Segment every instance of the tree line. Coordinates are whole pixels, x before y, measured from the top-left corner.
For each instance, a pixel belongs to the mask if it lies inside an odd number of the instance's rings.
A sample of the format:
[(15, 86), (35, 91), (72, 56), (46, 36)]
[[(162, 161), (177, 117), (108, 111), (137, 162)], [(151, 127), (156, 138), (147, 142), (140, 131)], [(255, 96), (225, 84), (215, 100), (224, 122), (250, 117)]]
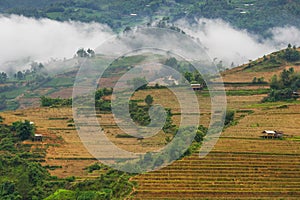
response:
[(280, 101), (288, 100), (297, 99), (299, 96), (297, 92), (300, 87), (300, 74), (295, 72), (293, 67), (288, 69), (288, 70), (284, 69), (278, 78), (276, 74), (271, 79), (270, 86), (271, 90), (267, 97), (266, 97), (261, 101), (265, 102), (269, 102)]

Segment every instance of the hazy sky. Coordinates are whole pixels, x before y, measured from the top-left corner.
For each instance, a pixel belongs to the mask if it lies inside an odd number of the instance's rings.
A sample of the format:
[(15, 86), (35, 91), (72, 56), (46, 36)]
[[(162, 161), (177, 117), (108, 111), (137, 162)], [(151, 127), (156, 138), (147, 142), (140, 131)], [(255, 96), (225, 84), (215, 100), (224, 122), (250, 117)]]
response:
[[(28, 18), (21, 16), (12, 15), (10, 16), (0, 16), (0, 43), (2, 48), (0, 56), (0, 70), (6, 70), (4, 63), (29, 57), (33, 60), (46, 62), (53, 58), (57, 59), (72, 58), (76, 51), (81, 47), (94, 49), (107, 39), (114, 35), (108, 26), (96, 23), (64, 22), (59, 22), (47, 19), (38, 19)], [(231, 25), (221, 20), (198, 19), (198, 23), (191, 25), (182, 20), (177, 22), (177, 25), (194, 37), (199, 39), (206, 48), (208, 53), (212, 59), (217, 58), (229, 66), (232, 61), (236, 65), (244, 63), (251, 59), (257, 58), (276, 50), (287, 46), (288, 43), (300, 45), (300, 32), (297, 28), (293, 27), (275, 28), (270, 30), (275, 36), (262, 43), (258, 42), (259, 37), (248, 33), (247, 31), (234, 29)]]

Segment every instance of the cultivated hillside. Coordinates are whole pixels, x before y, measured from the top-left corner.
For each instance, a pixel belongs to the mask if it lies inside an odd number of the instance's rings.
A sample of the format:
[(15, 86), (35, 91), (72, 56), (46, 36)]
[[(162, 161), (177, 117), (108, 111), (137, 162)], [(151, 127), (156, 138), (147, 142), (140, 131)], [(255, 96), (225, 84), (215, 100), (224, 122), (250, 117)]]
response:
[[(299, 127), (300, 109), (299, 101), (267, 103), (260, 102), (267, 94), (261, 92), (262, 88), (255, 88), (249, 89), (249, 84), (244, 85), (238, 84), (230, 84), (226, 87), (227, 95), (228, 109), (236, 111), (234, 119), (222, 133), (218, 142), (208, 156), (200, 159), (197, 152), (183, 158), (160, 170), (139, 175), (130, 175), (129, 183), (135, 183), (128, 199), (189, 199), (194, 198), (217, 199), (265, 199), (269, 198), (276, 199), (298, 199), (300, 195), (299, 191), (300, 183), (299, 169), (300, 165), (300, 150), (299, 145), (300, 131)], [(32, 153), (42, 152), (41, 164), (47, 167), (50, 173), (58, 177), (58, 181), (63, 181), (59, 178), (75, 176), (72, 186), (60, 186), (69, 192), (78, 187), (85, 191), (106, 186), (94, 185), (108, 172), (106, 167), (97, 167), (89, 171), (87, 167), (96, 162), (92, 156), (87, 152), (78, 137), (72, 118), (71, 108), (40, 108), (1, 113), (1, 116), (5, 118), (4, 123), (9, 124), (17, 120), (29, 120), (34, 122), (37, 128), (37, 133), (44, 135), (44, 142), (24, 142)], [(152, 138), (140, 140), (136, 138), (124, 137), (122, 131), (115, 126), (115, 122), (109, 113), (101, 112), (97, 115), (102, 124), (106, 135), (117, 145), (122, 148), (133, 151), (141, 150), (152, 151), (164, 145), (166, 141), (166, 135), (160, 133)], [(146, 95), (151, 94), (155, 102), (161, 103), (175, 113), (172, 117), (174, 123), (178, 125), (181, 115), (177, 113), (180, 108), (171, 92), (167, 89), (148, 89), (137, 91), (132, 98), (141, 104)], [(208, 127), (210, 116), (210, 99), (207, 91), (201, 91), (197, 94), (201, 110), (200, 124)], [(263, 130), (279, 130), (288, 135), (282, 139), (265, 139), (261, 138)], [(59, 191), (50, 198), (54, 199), (65, 192)], [(83, 186), (88, 184), (92, 187)]]
[[(296, 49), (290, 48), (286, 49), (272, 53), (256, 60), (235, 68), (224, 71), (222, 75), (224, 82), (247, 82), (252, 83), (255, 77), (257, 82), (259, 78), (263, 82), (270, 82), (272, 75), (279, 75), (283, 69), (287, 69), (293, 67), (296, 71), (300, 71), (300, 59), (297, 54), (295, 58), (290, 56), (294, 53), (291, 52), (300, 52), (300, 48)], [(300, 53), (295, 53), (298, 54)]]

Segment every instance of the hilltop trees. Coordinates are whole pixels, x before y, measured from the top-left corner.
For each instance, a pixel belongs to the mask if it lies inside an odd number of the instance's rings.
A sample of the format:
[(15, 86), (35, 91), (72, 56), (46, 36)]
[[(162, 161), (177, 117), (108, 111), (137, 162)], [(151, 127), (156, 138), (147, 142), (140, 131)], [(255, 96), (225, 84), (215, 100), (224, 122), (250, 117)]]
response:
[(90, 48), (86, 50), (84, 48), (80, 48), (76, 53), (77, 58), (78, 57), (87, 58), (91, 57), (95, 57), (95, 53), (94, 50), (90, 49)]
[(7, 81), (8, 77), (6, 73), (5, 72), (1, 72), (0, 75), (0, 83), (5, 83)]
[(275, 74), (271, 79), (271, 84), (270, 82), (271, 91), (267, 97), (263, 99), (263, 102), (269, 102), (285, 100), (294, 99), (298, 97), (294, 95), (294, 92), (298, 90), (300, 87), (300, 74), (296, 73), (293, 68), (287, 69), (289, 70), (284, 69), (280, 75), (280, 76), (279, 80)]
[(300, 60), (300, 54), (298, 50), (297, 52), (296, 46), (293, 46), (292, 48), (291, 44), (289, 44), (287, 49), (285, 50), (281, 56), (283, 58), (287, 61), (290, 62), (294, 62)]

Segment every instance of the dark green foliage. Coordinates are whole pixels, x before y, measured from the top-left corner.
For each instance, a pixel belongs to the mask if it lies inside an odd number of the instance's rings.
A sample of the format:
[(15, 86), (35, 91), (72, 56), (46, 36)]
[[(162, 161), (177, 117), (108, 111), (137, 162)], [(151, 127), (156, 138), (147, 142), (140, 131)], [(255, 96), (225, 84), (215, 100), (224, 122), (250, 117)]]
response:
[(300, 55), (299, 50), (298, 52), (296, 48), (292, 48), (290, 44), (289, 44), (288, 48), (285, 50), (281, 56), (284, 59), (289, 62), (293, 62), (298, 61), (300, 60)]
[(111, 102), (112, 101), (103, 99), (103, 97), (111, 95), (113, 92), (112, 88), (102, 88), (104, 89), (100, 89), (96, 91), (95, 96), (95, 104), (96, 108), (100, 110), (101, 111), (111, 111)]
[[(181, 0), (172, 1), (156, 0), (134, 1), (135, 0), (119, 1), (96, 0), (92, 1), (78, 0), (50, 0), (39, 1), (27, 0), (4, 0), (0, 2), (0, 11), (7, 13), (14, 13), (37, 18), (44, 17), (62, 21), (67, 21), (71, 19), (76, 21), (89, 22), (94, 21), (107, 24), (115, 30), (122, 30), (135, 24), (143, 23), (145, 18), (151, 16), (149, 22), (157, 17), (158, 13), (169, 13), (169, 17), (164, 17), (162, 21), (157, 25), (164, 28), (166, 22), (171, 23), (178, 19), (183, 18), (193, 22), (195, 18), (206, 18), (213, 19), (220, 18), (231, 23), (235, 27), (248, 30), (262, 35), (266, 37), (270, 36), (269, 29), (273, 27), (279, 27), (289, 25), (299, 27), (300, 6), (298, 0), (291, 1), (283, 0), (270, 0), (266, 3), (265, 1), (253, 1), (253, 5), (247, 6), (243, 5), (247, 2), (240, 0), (235, 1), (221, 0), (216, 1), (206, 0), (189, 0), (185, 1)], [(137, 14), (137, 16), (130, 16), (131, 12)], [(247, 13), (241, 13), (242, 10)]]
[(82, 192), (87, 192), (87, 191), (96, 193), (101, 192), (97, 195), (101, 194), (101, 198), (99, 196), (98, 199), (121, 199), (122, 199), (132, 191), (133, 185), (131, 182), (129, 182), (130, 175), (126, 173), (120, 171), (114, 170), (110, 170), (103, 174), (98, 178), (94, 180), (88, 180), (81, 182), (77, 183), (71, 188), (76, 191), (80, 191), (79, 194)]
[(10, 181), (6, 181), (1, 184), (0, 185), (0, 198), (4, 200), (21, 200), (22, 198), (20, 194), (19, 196), (19, 194), (15, 189), (15, 183)]
[(79, 49), (76, 53), (76, 55), (79, 57), (86, 58), (95, 57), (95, 53), (94, 50), (90, 49), (86, 50), (83, 48)]
[[(124, 199), (132, 190), (133, 186), (131, 182), (129, 182), (130, 175), (113, 170), (108, 170), (108, 168), (96, 163), (86, 168), (90, 171), (102, 169), (104, 174), (96, 180), (86, 180), (75, 184), (75, 177), (72, 176), (65, 179), (60, 179), (56, 177), (51, 177), (46, 168), (51, 168), (54, 166), (43, 167), (38, 163), (33, 160), (37, 158), (44, 158), (44, 155), (41, 155), (29, 153), (31, 147), (22, 143), (19, 138), (19, 131), (27, 130), (24, 126), (28, 127), (28, 121), (22, 122), (18, 121), (11, 126), (0, 124), (0, 151), (8, 151), (10, 154), (0, 154), (0, 200), (35, 200), (46, 199), (50, 200), (85, 199), (89, 200), (94, 199), (96, 200), (101, 199)], [(60, 166), (56, 166), (53, 168), (62, 167)], [(74, 182), (71, 186), (70, 182)]]
[(151, 95), (147, 95), (145, 99), (145, 103), (149, 106), (153, 103), (153, 97)]
[(19, 71), (15, 74), (15, 78), (19, 80), (23, 80), (25, 78), (25, 74), (24, 74), (20, 71)]
[(195, 134), (194, 142), (192, 144), (187, 150), (184, 154), (183, 156), (188, 156), (190, 155), (199, 149), (203, 140), (206, 135), (208, 131), (208, 128), (204, 127), (203, 125), (199, 125), (197, 130), (196, 131), (196, 136)]
[(177, 59), (173, 57), (172, 57), (168, 59), (167, 59), (164, 64), (173, 68), (182, 74), (186, 80), (190, 83), (198, 83), (202, 85), (204, 87), (206, 87), (206, 83), (203, 78), (201, 74), (189, 63), (184, 61), (177, 61)]
[[(17, 156), (10, 158), (5, 158), (4, 156), (0, 156), (0, 163), (3, 165), (0, 165), (1, 175), (0, 184), (1, 186), (0, 199), (43, 199), (48, 195), (49, 189), (42, 189), (43, 185), (45, 184), (47, 180), (50, 176), (48, 172), (39, 164), (23, 159)], [(11, 181), (4, 181), (9, 180)]]
[(0, 75), (0, 83), (5, 83), (7, 81), (8, 77), (6, 73), (5, 72), (1, 72)]
[(227, 96), (248, 96), (253, 95), (268, 94), (270, 91), (270, 89), (266, 89), (262, 88), (264, 89), (250, 90), (227, 90), (226, 93)]
[(74, 182), (76, 180), (75, 176), (69, 176), (71, 177), (67, 177), (66, 180), (66, 181), (70, 182)]
[(103, 96), (107, 96), (112, 94), (113, 92), (112, 88), (101, 88), (103, 89), (98, 89), (95, 94), (95, 99), (98, 100), (102, 98)]
[(54, 98), (43, 96), (40, 98), (41, 104), (41, 106), (46, 107), (55, 106), (59, 107), (64, 106), (71, 106), (72, 104), (72, 100), (71, 98), (67, 99), (58, 98)]
[(208, 130), (207, 128), (202, 125), (201, 124), (198, 128), (197, 133), (196, 131), (195, 141), (199, 143), (203, 141), (203, 139), (206, 134)]
[(299, 97), (293, 93), (298, 90), (300, 87), (300, 75), (295, 72), (293, 68), (291, 68), (288, 70), (284, 69), (280, 75), (280, 79), (278, 79), (276, 75), (273, 76), (270, 83), (271, 90), (268, 96), (261, 101), (266, 102), (282, 101), (286, 100), (295, 99)]
[(177, 68), (178, 67), (178, 63), (176, 58), (172, 57), (170, 58), (165, 61), (165, 65), (169, 66), (173, 68)]
[[(67, 187), (66, 183), (75, 181), (75, 177), (70, 177), (56, 181), (52, 181), (57, 179), (51, 178), (46, 169), (42, 167), (39, 163), (32, 161), (33, 157), (37, 159), (38, 155), (26, 153), (22, 147), (23, 145), (16, 137), (20, 135), (19, 132), (24, 130), (24, 126), (28, 127), (31, 124), (27, 121), (23, 122), (17, 121), (12, 126), (0, 125), (0, 151), (8, 151), (12, 154), (6, 155), (0, 155), (0, 199), (5, 199), (9, 200), (14, 199), (23, 200), (28, 199), (37, 200), (45, 198), (58, 189)], [(115, 184), (115, 188), (111, 189), (105, 188), (100, 188), (106, 185), (98, 185), (94, 191), (90, 191), (87, 186), (87, 191), (76, 192), (80, 188), (74, 187), (74, 191), (69, 190), (66, 193), (57, 195), (57, 193), (50, 196), (49, 199), (96, 199), (94, 200), (103, 199), (110, 199), (115, 195), (117, 195), (119, 199), (130, 193), (132, 186), (128, 187), (120, 186), (122, 191), (115, 192), (123, 182), (128, 182), (128, 176), (126, 180), (114, 175), (114, 179), (110, 181)], [(98, 184), (95, 182), (101, 182), (100, 178), (90, 184), (94, 185)], [(92, 169), (99, 169), (99, 166), (94, 165), (89, 168)], [(59, 193), (66, 190), (58, 190)]]
[(100, 170), (101, 168), (100, 164), (98, 163), (94, 163), (94, 164), (89, 166), (86, 168), (84, 169), (88, 170), (89, 173), (91, 173), (96, 170)]
[(150, 122), (151, 121), (150, 117), (148, 113), (149, 108), (147, 107), (138, 106), (138, 104), (136, 102), (130, 101), (129, 105), (129, 109), (130, 115), (134, 122), (135, 122), (140, 125), (145, 126), (147, 126)]
[(101, 100), (97, 100), (96, 103), (96, 108), (100, 110), (101, 111), (111, 111), (111, 101), (107, 100), (99, 99)]
[(198, 84), (196, 83), (203, 85), (201, 86), (206, 87), (206, 83), (200, 73), (196, 71), (197, 72), (185, 72), (184, 75), (185, 79), (189, 82), (194, 84)]
[(293, 90), (289, 88), (284, 88), (286, 89), (275, 90), (271, 90), (271, 91), (268, 96), (269, 97), (264, 98), (263, 101), (264, 102), (268, 102), (283, 101), (295, 98), (293, 96)]
[(16, 135), (23, 141), (24, 140), (30, 139), (33, 136), (34, 132), (35, 129), (33, 125), (30, 124), (30, 121), (26, 120), (24, 122), (20, 121), (14, 122), (12, 125), (12, 130), (16, 131)]
[(1, 138), (0, 145), (0, 150), (5, 151), (12, 152), (16, 152), (15, 141), (12, 137), (7, 137), (2, 139)]
[[(133, 121), (142, 126), (146, 126), (150, 124), (151, 120), (149, 114), (149, 107), (140, 106), (134, 101), (130, 101), (129, 105), (129, 109), (130, 115), (133, 120)], [(172, 114), (170, 109), (165, 109), (166, 114), (166, 119), (165, 123), (163, 127), (163, 131), (166, 133), (173, 133), (175, 129), (175, 125), (171, 124), (173, 123), (172, 118), (171, 119)], [(156, 116), (159, 116), (158, 112), (157, 114), (156, 112)], [(157, 110), (157, 112), (160, 111), (162, 110)]]
[[(174, 132), (174, 136), (176, 132), (176, 137), (171, 141), (169, 138), (167, 142), (171, 142), (167, 147), (165, 152), (162, 154), (158, 155), (154, 153), (146, 153), (141, 159), (139, 164), (140, 164), (142, 168), (155, 169), (155, 168), (175, 159), (179, 159), (185, 156), (191, 155), (193, 153), (198, 150), (201, 145), (201, 143), (203, 139), (207, 133), (208, 129), (202, 125), (200, 125), (197, 129), (193, 127), (187, 127), (181, 128), (175, 131)], [(191, 134), (196, 134), (194, 139), (191, 136)]]
[(230, 123), (234, 121), (234, 119), (235, 111), (231, 110), (227, 110), (226, 112), (224, 124), (226, 126), (230, 125)]
[(61, 189), (59, 189), (53, 194), (45, 199), (46, 200), (75, 200), (73, 199), (80, 200), (106, 200), (110, 199), (110, 195), (108, 194), (104, 191), (82, 191), (76, 190), (76, 191)]

